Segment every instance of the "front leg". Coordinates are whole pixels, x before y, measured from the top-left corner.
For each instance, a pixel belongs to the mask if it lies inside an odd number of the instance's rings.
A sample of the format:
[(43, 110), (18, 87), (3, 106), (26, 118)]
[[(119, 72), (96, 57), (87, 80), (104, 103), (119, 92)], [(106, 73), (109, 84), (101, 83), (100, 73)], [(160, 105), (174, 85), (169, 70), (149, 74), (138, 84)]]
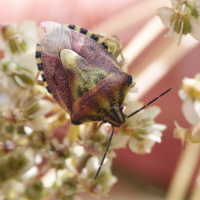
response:
[(34, 79), (34, 80), (37, 85), (44, 86), (44, 84), (42, 80), (38, 80), (38, 78), (40, 74), (40, 72), (38, 71)]
[(107, 44), (112, 53), (116, 60), (120, 55), (119, 59), (118, 64), (119, 62), (119, 67), (122, 68), (122, 67), (125, 63), (125, 59), (122, 52), (123, 47), (122, 46), (121, 41), (116, 37), (118, 36), (107, 36), (103, 34), (97, 34), (102, 40), (103, 41)]

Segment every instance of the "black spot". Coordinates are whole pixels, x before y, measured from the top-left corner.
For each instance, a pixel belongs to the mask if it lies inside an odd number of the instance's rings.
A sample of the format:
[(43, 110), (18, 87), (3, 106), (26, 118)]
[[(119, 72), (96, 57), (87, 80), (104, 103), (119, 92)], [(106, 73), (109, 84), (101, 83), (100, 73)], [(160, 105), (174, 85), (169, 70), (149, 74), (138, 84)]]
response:
[(79, 86), (77, 90), (78, 96), (81, 97), (82, 96), (82, 92), (80, 86)]
[(74, 25), (70, 25), (68, 26), (69, 28), (74, 30), (76, 26)]
[(88, 88), (85, 87), (83, 90), (83, 93), (87, 93), (88, 92)]
[(114, 117), (117, 116), (117, 109), (116, 111), (115, 107), (112, 107), (109, 112), (113, 114)]
[(99, 39), (99, 37), (94, 34), (92, 34), (91, 37), (93, 39), (96, 41), (100, 40)]
[(124, 107), (121, 105), (119, 107), (120, 110), (123, 110)]
[(52, 93), (49, 86), (46, 87), (46, 88), (49, 93)]
[(101, 44), (104, 48), (108, 49), (108, 47), (103, 41)]
[(72, 121), (71, 119), (71, 123), (74, 125), (80, 125), (82, 123), (79, 121)]
[(43, 82), (46, 82), (46, 78), (45, 74), (40, 75), (42, 76)]
[(35, 57), (38, 58), (42, 57), (41, 56), (41, 52), (36, 51)]
[(108, 52), (109, 55), (113, 57), (113, 54), (110, 52)]
[(36, 45), (41, 47), (41, 44), (38, 44)]
[(80, 34), (81, 33), (85, 35), (87, 34), (88, 30), (83, 28), (81, 28), (80, 30)]
[(97, 78), (93, 80), (93, 81), (96, 85), (99, 81)]
[(104, 79), (104, 75), (102, 74), (97, 74), (97, 76), (99, 80), (103, 80)]
[(43, 66), (42, 63), (39, 63), (37, 64), (38, 68), (39, 71), (43, 70)]
[(132, 82), (132, 76), (130, 75), (128, 75), (128, 87)]

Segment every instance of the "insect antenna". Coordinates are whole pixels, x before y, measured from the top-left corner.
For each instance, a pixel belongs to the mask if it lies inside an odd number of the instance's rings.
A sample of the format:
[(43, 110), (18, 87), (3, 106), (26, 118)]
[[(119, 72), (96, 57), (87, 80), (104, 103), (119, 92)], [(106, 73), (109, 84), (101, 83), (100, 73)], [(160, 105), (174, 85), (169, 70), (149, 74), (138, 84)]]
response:
[(113, 127), (111, 135), (109, 139), (109, 141), (105, 152), (102, 159), (99, 167), (94, 178), (94, 180), (97, 178), (99, 173), (101, 169), (101, 165), (102, 166), (107, 153), (109, 149), (110, 144), (114, 133), (114, 127)]
[(157, 100), (164, 95), (169, 92), (172, 88), (167, 89), (165, 92), (164, 92), (152, 100), (141, 108), (137, 110), (131, 114), (126, 118), (128, 118), (134, 115), (142, 110)]

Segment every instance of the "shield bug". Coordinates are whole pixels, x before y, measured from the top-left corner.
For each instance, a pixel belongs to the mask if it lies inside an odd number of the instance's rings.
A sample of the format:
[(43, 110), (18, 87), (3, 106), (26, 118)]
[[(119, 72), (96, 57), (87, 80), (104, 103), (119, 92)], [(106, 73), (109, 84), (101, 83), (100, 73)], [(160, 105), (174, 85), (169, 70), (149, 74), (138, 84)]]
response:
[[(135, 85), (132, 82), (132, 76), (122, 71), (121, 67), (124, 62), (123, 55), (121, 54), (122, 48), (120, 43), (117, 37), (103, 38), (104, 36), (100, 35), (96, 35), (85, 29), (74, 25), (60, 24), (53, 22), (42, 22), (38, 30), (38, 36), (39, 42), (36, 48), (36, 57), (38, 69), (38, 72), (35, 79), (39, 85), (44, 85), (53, 98), (59, 103), (62, 108), (70, 114), (71, 122), (72, 124), (77, 125), (88, 122), (101, 121), (110, 123), (113, 128), (108, 145), (104, 154), (98, 170), (94, 178), (96, 179), (100, 171), (110, 145), (114, 132), (114, 127), (119, 127), (125, 123), (125, 118), (130, 117), (146, 107), (171, 90), (171, 88), (167, 90), (163, 93), (138, 110), (128, 116), (124, 115), (122, 104), (125, 97), (129, 89)], [(121, 62), (116, 61), (119, 55), (121, 55)], [(40, 73), (43, 81), (37, 80)], [(111, 44), (114, 44), (115, 49)]]

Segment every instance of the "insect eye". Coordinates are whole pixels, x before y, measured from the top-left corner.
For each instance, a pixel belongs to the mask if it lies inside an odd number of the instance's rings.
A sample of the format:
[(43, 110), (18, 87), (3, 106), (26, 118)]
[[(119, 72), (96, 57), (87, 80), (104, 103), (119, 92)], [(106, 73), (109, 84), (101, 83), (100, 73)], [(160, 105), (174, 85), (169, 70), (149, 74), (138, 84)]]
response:
[(120, 108), (118, 109), (123, 110), (124, 107), (122, 105), (118, 107)]

